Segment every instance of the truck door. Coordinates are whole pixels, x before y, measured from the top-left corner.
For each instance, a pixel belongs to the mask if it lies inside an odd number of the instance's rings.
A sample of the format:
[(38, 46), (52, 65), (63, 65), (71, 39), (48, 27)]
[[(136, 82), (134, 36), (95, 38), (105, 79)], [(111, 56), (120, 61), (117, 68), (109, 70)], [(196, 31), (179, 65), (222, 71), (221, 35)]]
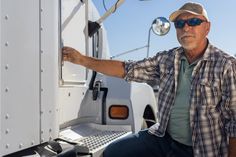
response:
[[(83, 54), (86, 54), (87, 48), (86, 49), (87, 43), (87, 41), (85, 28), (87, 19), (86, 14), (86, 5), (82, 2), (79, 0), (61, 0), (61, 39), (62, 39), (61, 43), (63, 47), (63, 45), (70, 46), (78, 50)], [(75, 65), (71, 63), (67, 62), (65, 62), (61, 70), (61, 78), (64, 84), (84, 84), (87, 78), (87, 73), (85, 68), (81, 66)]]
[[(66, 127), (68, 123), (67, 122), (75, 121), (78, 122), (82, 121), (85, 122), (92, 122), (101, 123), (103, 115), (103, 109), (102, 105), (105, 100), (103, 94), (104, 92), (100, 90), (101, 82), (95, 78), (97, 77), (96, 73), (79, 65), (73, 64), (68, 62), (64, 62), (60, 67), (60, 77), (61, 83), (59, 95), (60, 111), (60, 123), (62, 128)], [(61, 29), (61, 48), (63, 45), (72, 47), (79, 51), (83, 54), (88, 56), (92, 56), (98, 58), (102, 57), (101, 50), (103, 45), (102, 36), (102, 31), (101, 29), (91, 37), (88, 37), (88, 22), (90, 18), (90, 20), (99, 18), (99, 14), (93, 4), (89, 1), (81, 2), (81, 0), (61, 0)]]
[[(63, 124), (67, 122), (78, 118), (78, 112), (80, 109), (80, 105), (83, 99), (88, 88), (87, 84), (88, 76), (88, 70), (82, 66), (73, 64), (69, 62), (61, 62), (59, 66), (59, 77), (60, 81), (59, 96), (60, 115), (59, 119), (59, 123)], [(80, 0), (60, 0), (60, 8), (59, 12), (60, 16), (60, 25), (59, 23), (60, 31), (59, 33), (61, 41), (61, 48), (64, 46), (69, 46), (79, 50), (82, 54), (87, 55), (88, 51), (88, 40), (86, 28), (87, 26), (87, 18), (88, 6), (87, 2), (85, 3)], [(61, 59), (62, 55), (60, 53), (59, 58)]]

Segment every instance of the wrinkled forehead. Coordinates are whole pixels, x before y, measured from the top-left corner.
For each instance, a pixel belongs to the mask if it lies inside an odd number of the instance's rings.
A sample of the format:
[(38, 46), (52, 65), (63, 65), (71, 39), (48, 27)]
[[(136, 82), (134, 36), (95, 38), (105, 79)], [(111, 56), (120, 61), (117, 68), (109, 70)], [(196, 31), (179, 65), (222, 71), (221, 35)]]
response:
[(176, 19), (176, 20), (183, 19), (197, 18), (204, 20), (206, 20), (206, 18), (205, 17), (201, 15), (197, 15), (186, 12), (187, 13), (183, 13), (179, 15)]

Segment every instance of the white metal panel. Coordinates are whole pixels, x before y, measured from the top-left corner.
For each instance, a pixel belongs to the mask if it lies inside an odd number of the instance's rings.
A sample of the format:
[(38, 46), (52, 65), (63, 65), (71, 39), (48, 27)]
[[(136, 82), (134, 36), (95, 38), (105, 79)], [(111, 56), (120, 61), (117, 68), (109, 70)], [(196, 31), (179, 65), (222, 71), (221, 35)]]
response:
[(154, 93), (152, 87), (145, 83), (141, 83), (133, 82), (131, 84), (131, 98), (132, 106), (133, 118), (134, 122), (132, 124), (132, 131), (137, 132), (141, 129), (141, 125), (143, 121), (143, 118), (142, 118), (146, 105), (150, 105), (153, 110), (155, 115), (157, 115), (157, 105)]
[[(71, 46), (70, 43), (74, 44), (73, 48), (74, 47), (80, 51), (85, 54), (86, 49), (86, 55), (92, 56), (93, 43), (92, 38), (88, 38), (86, 35), (85, 30), (87, 18), (92, 21), (96, 21), (100, 16), (97, 10), (92, 1), (88, 1), (84, 4), (78, 3), (78, 0), (62, 0), (62, 34), (64, 45), (68, 45)], [(100, 97), (95, 101), (92, 100), (92, 96), (91, 91), (87, 91), (88, 87), (87, 86), (90, 80), (91, 71), (90, 70), (87, 79), (89, 80), (85, 80), (86, 83), (75, 86), (75, 85), (70, 87), (66, 86), (60, 89), (60, 95), (59, 99), (60, 105), (60, 124), (64, 124), (71, 121), (75, 122), (94, 122), (101, 123), (101, 114), (102, 98), (103, 92), (100, 93)], [(65, 62), (63, 69), (63, 77), (64, 81), (72, 81), (79, 82), (84, 80), (82, 79), (87, 77), (83, 67), (69, 63)], [(106, 35), (104, 30), (100, 30), (99, 43), (98, 52), (99, 50), (99, 58), (103, 57), (105, 58), (108, 52), (104, 51), (104, 46), (107, 48), (107, 40), (104, 40)], [(86, 9), (88, 6), (88, 14)], [(80, 79), (76, 79), (77, 76)], [(70, 76), (74, 75), (73, 78)]]
[(26, 148), (39, 143), (39, 97), (40, 93), (39, 84), (39, 40), (39, 0), (1, 0), (1, 6), (0, 10), (1, 14), (1, 64), (1, 118), (0, 117), (1, 124), (1, 139), (0, 144), (1, 152), (1, 156), (5, 154)]
[[(60, 124), (63, 124), (70, 121), (75, 120), (80, 116), (78, 115), (81, 107), (81, 103), (86, 93), (87, 89), (87, 87), (79, 86), (80, 87), (68, 88), (61, 88), (60, 91), (60, 95), (59, 99), (60, 105)], [(92, 101), (92, 97), (90, 97), (91, 102)]]
[(59, 66), (58, 62), (60, 62), (58, 54), (60, 53), (59, 46), (59, 17), (59, 0), (41, 0), (41, 29), (41, 48), (40, 46), (41, 52), (41, 128), (40, 126), (41, 134), (41, 142), (44, 142), (54, 138), (58, 137), (59, 127), (59, 116), (58, 96), (59, 80), (59, 76), (58, 72), (59, 70)]
[[(1, 12), (1, 7), (2, 9), (1, 4), (2, 3), (0, 0), (0, 61), (2, 61), (1, 56), (2, 52), (1, 49), (2, 51), (1, 44), (2, 46), (1, 38), (2, 34), (1, 33), (2, 17), (3, 19)], [(1, 79), (2, 81), (2, 65), (0, 62), (0, 92), (3, 90), (1, 90), (2, 88), (1, 83), (2, 85), (1, 81), (2, 83)], [(0, 119), (2, 119), (2, 112), (1, 107), (2, 97), (1, 99), (2, 95), (1, 97), (2, 94), (0, 94)], [(2, 125), (0, 121), (0, 132), (1, 130), (1, 125)], [(1, 136), (0, 134), (0, 141), (2, 141)], [(0, 147), (0, 152), (1, 152), (1, 148)], [(1, 153), (0, 154), (1, 156)]]
[[(86, 40), (87, 40), (85, 31), (85, 27), (87, 23), (86, 18), (86, 10), (85, 3), (84, 3), (79, 0), (61, 0), (62, 8), (61, 12), (62, 16), (61, 18), (62, 26), (61, 25), (62, 36), (63, 42), (65, 46), (70, 46), (78, 50), (83, 54), (87, 53), (86, 52)], [(86, 80), (86, 70), (84, 67), (67, 62), (65, 62), (63, 67), (62, 70), (62, 77), (65, 82), (85, 82)]]
[[(78, 119), (78, 115), (80, 110), (82, 101), (88, 89), (88, 84), (90, 79), (87, 80), (87, 71), (84, 67), (67, 62), (64, 62), (62, 69), (62, 77), (64, 81), (72, 83), (70, 86), (65, 86), (61, 87), (59, 92), (60, 114), (60, 124), (62, 125), (68, 122)], [(85, 30), (88, 18), (88, 0), (83, 3), (79, 0), (61, 0), (62, 10), (61, 9), (62, 18), (61, 16), (62, 23), (61, 27), (62, 39), (65, 46), (71, 46), (75, 48), (85, 54), (89, 53), (87, 51), (91, 50), (91, 48), (88, 48), (88, 40), (87, 33)], [(88, 78), (91, 77), (89, 73)], [(92, 97), (89, 99), (92, 100)]]
[(107, 112), (112, 104), (120, 104), (127, 105), (129, 109), (129, 116), (127, 119), (123, 120), (118, 120), (110, 119), (108, 114), (107, 117), (107, 124), (117, 125), (124, 124), (132, 124), (132, 131), (135, 132), (139, 131), (143, 122), (143, 116), (146, 105), (150, 105), (156, 116), (157, 110), (156, 101), (153, 90), (150, 86), (144, 83), (140, 83), (134, 82), (128, 83), (121, 79), (117, 78), (109, 77), (105, 77), (106, 79), (104, 83), (109, 87), (109, 91), (107, 96), (106, 107)]
[[(132, 107), (132, 103), (130, 99), (131, 95), (131, 84), (122, 79), (113, 77), (105, 76), (104, 79), (104, 83), (108, 88), (109, 86), (109, 90), (106, 101), (106, 110), (109, 111), (110, 106), (113, 105), (125, 105), (128, 107), (129, 111), (129, 117), (126, 119), (118, 119), (120, 120), (110, 118), (108, 113), (107, 111), (107, 116), (106, 120), (107, 124), (118, 125), (124, 124), (128, 125), (133, 123), (133, 116)], [(143, 114), (139, 115), (142, 116), (142, 115)]]

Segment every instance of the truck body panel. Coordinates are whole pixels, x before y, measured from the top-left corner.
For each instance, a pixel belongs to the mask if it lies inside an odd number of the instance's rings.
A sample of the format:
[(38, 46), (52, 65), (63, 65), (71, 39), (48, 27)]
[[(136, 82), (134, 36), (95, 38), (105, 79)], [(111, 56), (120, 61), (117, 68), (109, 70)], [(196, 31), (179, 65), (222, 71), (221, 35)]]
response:
[[(13, 150), (23, 149), (31, 146), (40, 141), (39, 137), (40, 123), (40, 106), (39, 102), (40, 98), (40, 88), (39, 84), (40, 80), (40, 59), (39, 61), (40, 55), (39, 51), (40, 45), (39, 36), (39, 2), (28, 0), (14, 1), (15, 5), (12, 5), (13, 0), (7, 1), (5, 0), (0, 2), (1, 4), (1, 71), (1, 136), (1, 152), (4, 154), (11, 152)], [(23, 8), (27, 6), (27, 10)]]

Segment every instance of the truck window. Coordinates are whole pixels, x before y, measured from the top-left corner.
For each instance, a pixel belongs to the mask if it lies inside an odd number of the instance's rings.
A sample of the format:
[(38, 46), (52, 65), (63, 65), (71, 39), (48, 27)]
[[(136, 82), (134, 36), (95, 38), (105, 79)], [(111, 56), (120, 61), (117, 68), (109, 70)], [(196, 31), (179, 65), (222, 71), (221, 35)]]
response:
[[(87, 19), (86, 13), (87, 11), (85, 3), (83, 3), (79, 0), (60, 0), (60, 8), (61, 6), (60, 13), (61, 14), (60, 19), (61, 23), (60, 27), (61, 33), (60, 31), (61, 37), (61, 47), (66, 46), (70, 46), (78, 50), (82, 53), (86, 54), (88, 50), (86, 48), (88, 43), (87, 41), (87, 37), (85, 29), (86, 29)], [(67, 62), (64, 62), (60, 67), (61, 83), (62, 81), (64, 85), (74, 85), (83, 84), (86, 82), (87, 76), (87, 71), (84, 67)]]
[(102, 58), (103, 53), (105, 55), (106, 53), (104, 49), (104, 44), (105, 44), (107, 43), (104, 43), (103, 38), (104, 37), (103, 34), (103, 27), (102, 27), (93, 35), (92, 40), (92, 56), (96, 58)]

